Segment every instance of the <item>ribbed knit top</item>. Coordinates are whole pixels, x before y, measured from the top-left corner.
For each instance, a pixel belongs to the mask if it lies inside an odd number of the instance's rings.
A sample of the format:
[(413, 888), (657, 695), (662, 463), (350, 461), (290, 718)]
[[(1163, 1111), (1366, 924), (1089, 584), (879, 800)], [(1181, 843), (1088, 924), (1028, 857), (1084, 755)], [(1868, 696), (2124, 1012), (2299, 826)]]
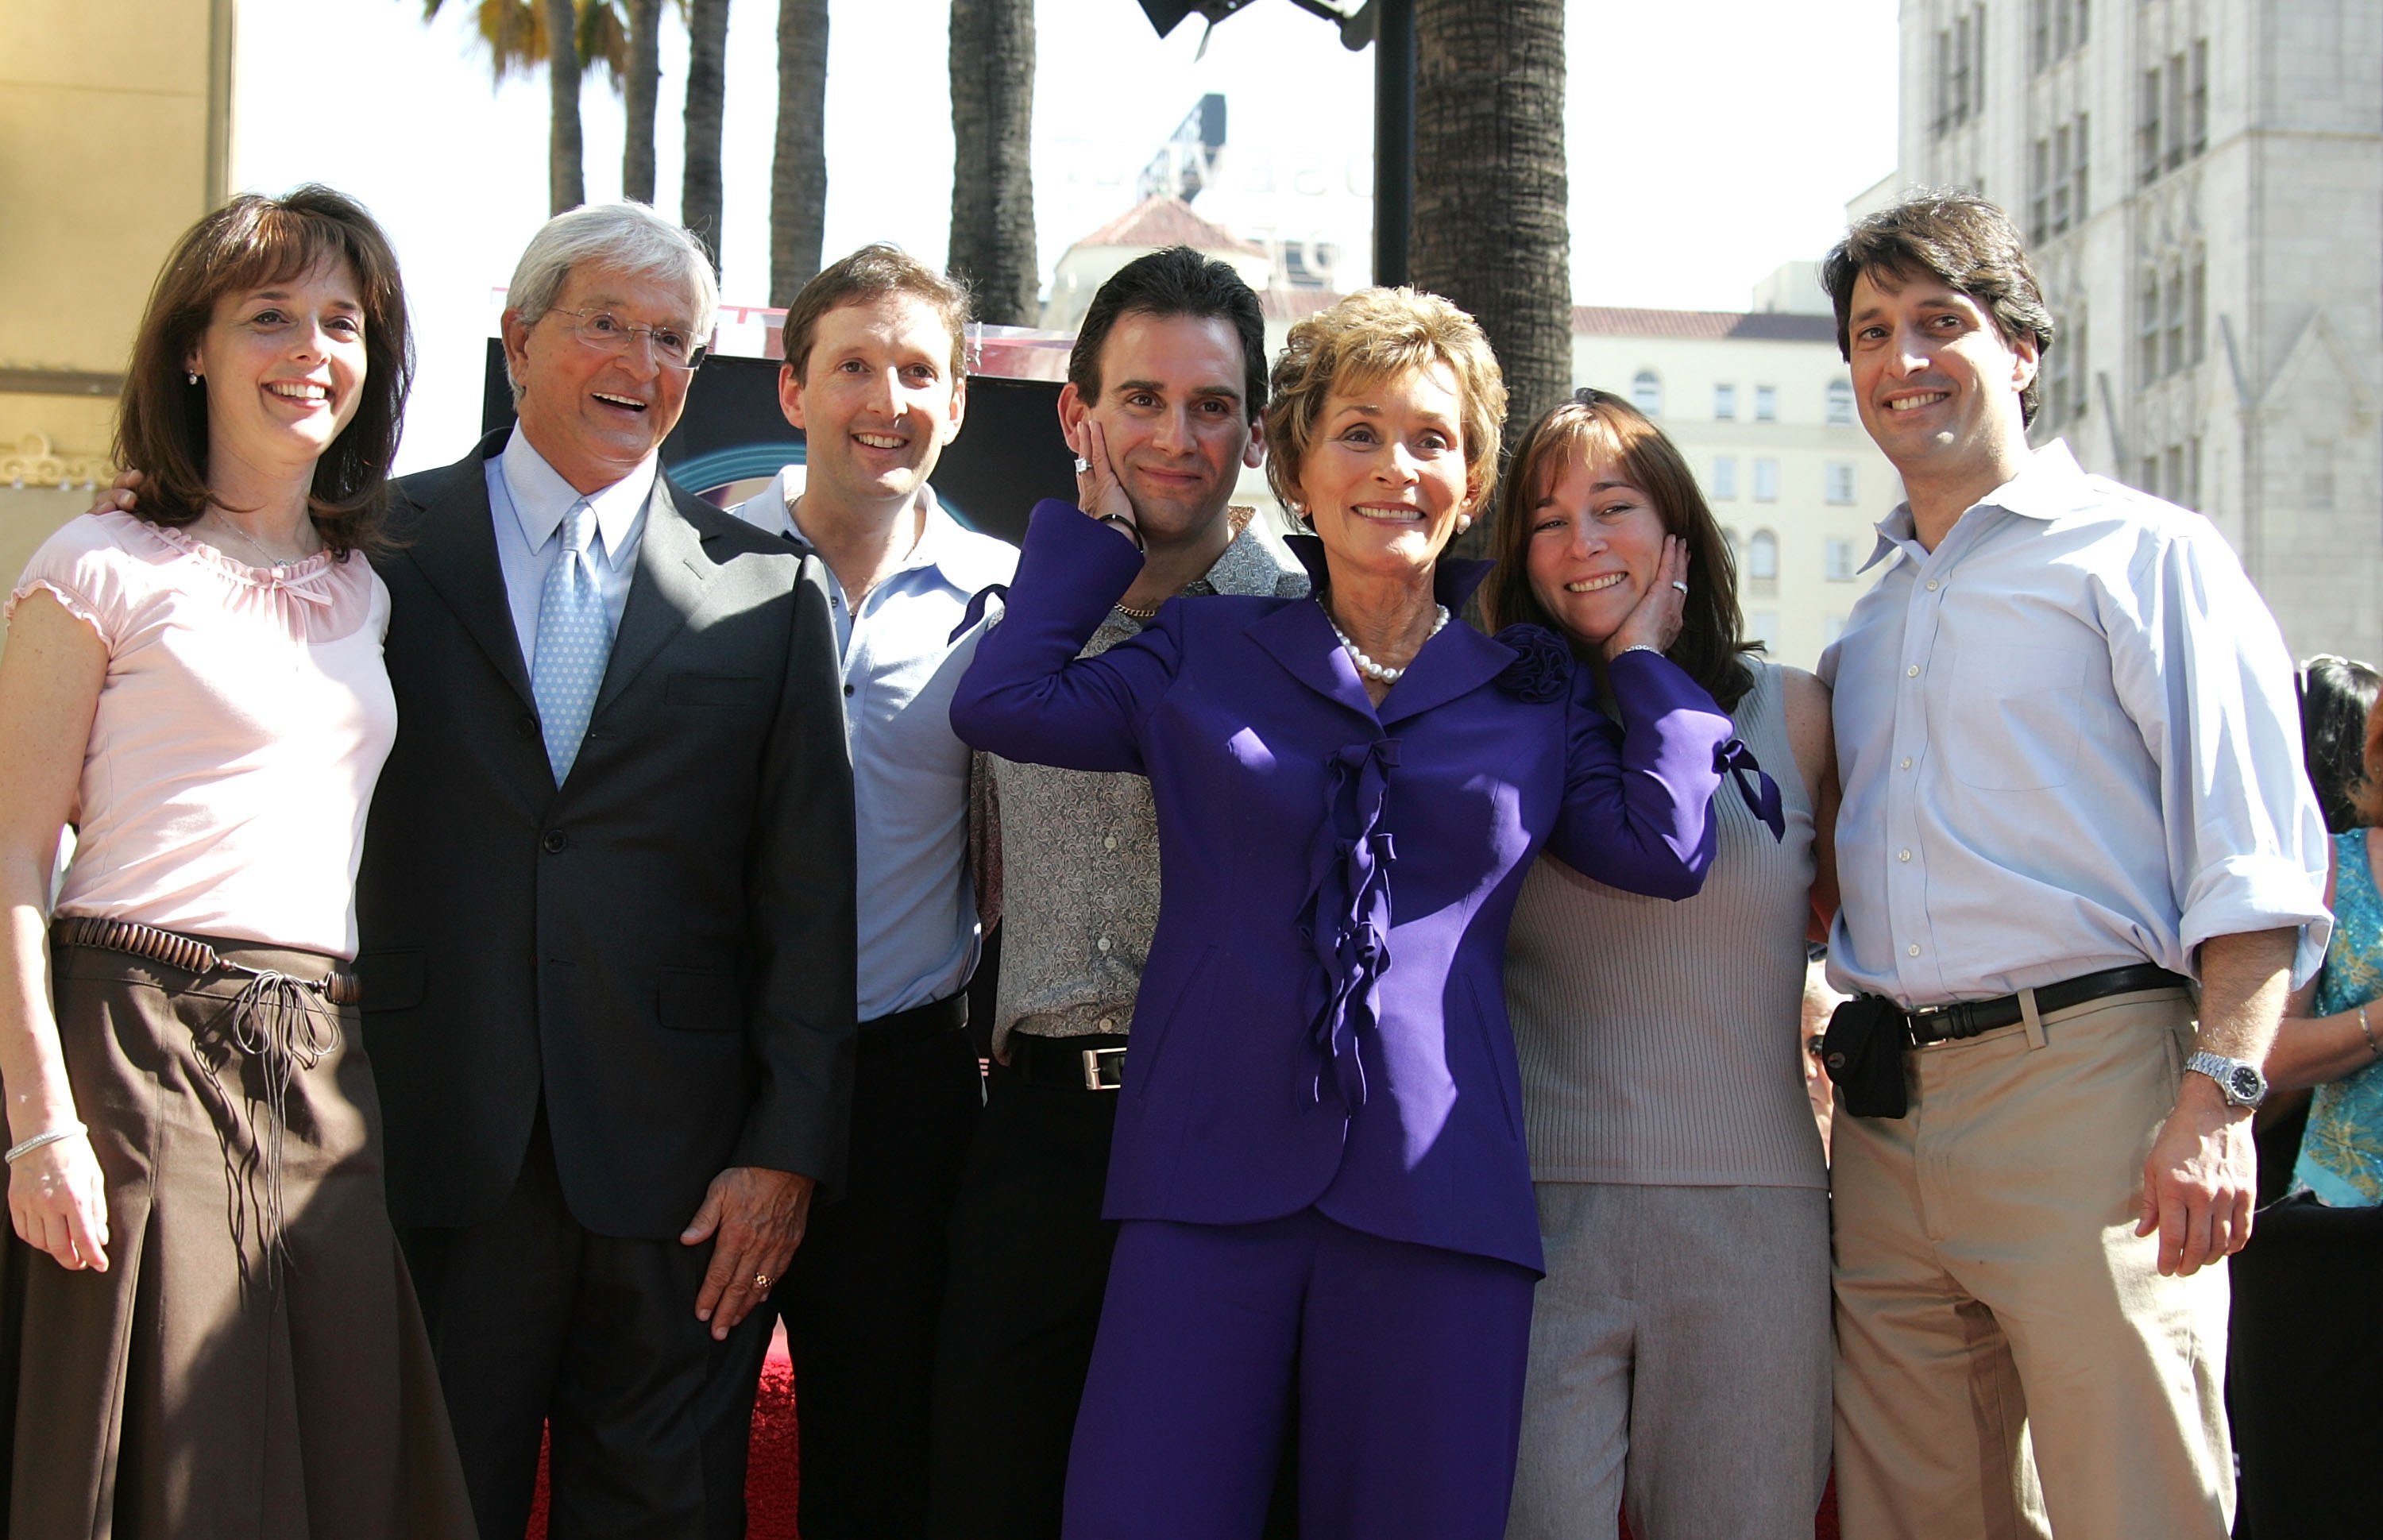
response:
[(1778, 843), (1728, 787), (1714, 798), (1718, 852), (1700, 893), (1678, 903), (1620, 892), (1543, 856), (1528, 875), (1511, 930), (1504, 979), (1517, 1048), (1533, 1180), (1670, 1185), (1745, 1185), (1825, 1188), (1827, 1168), (1802, 1078), (1801, 1014), (1809, 893), (1814, 875), (1812, 801), (1791, 753), (1779, 667), (1749, 659), (1757, 682), (1733, 712), (1739, 734), (1780, 784), (1786, 810), (1786, 838)]

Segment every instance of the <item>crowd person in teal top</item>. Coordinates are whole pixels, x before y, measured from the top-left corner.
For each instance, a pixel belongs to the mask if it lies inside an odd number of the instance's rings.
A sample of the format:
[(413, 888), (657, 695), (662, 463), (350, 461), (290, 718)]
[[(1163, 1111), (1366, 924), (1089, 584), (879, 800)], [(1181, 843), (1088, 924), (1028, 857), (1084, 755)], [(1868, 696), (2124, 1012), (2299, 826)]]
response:
[(2383, 1405), (2372, 1389), (2383, 1377), (2383, 1325), (2373, 1309), (2377, 1280), (2383, 1277), (2383, 895), (2376, 879), (2383, 814), (2383, 701), (2364, 717), (2364, 775), (2349, 788), (2355, 826), (2333, 832), (2327, 899), (2336, 921), (2321, 970), (2292, 997), (2266, 1066), (2272, 1086), (2315, 1089), (2288, 1198), (2261, 1212), (2253, 1243), (2236, 1258), (2231, 1347), (2231, 1416), (2241, 1462), (2241, 1540), (2310, 1540), (2372, 1535), (2377, 1522), (2372, 1479), (2363, 1472), (2383, 1426)]

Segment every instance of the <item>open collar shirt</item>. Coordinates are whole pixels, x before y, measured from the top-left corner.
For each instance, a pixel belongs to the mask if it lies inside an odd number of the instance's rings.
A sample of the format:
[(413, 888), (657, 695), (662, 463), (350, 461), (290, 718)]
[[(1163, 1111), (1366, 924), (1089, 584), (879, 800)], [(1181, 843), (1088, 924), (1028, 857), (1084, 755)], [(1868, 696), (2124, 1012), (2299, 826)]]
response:
[[(918, 497), (924, 514), (920, 536), (905, 559), (854, 607), (823, 561), (841, 656), (854, 776), (858, 847), (859, 1017), (865, 1023), (956, 994), (965, 986), (979, 956), (980, 929), (966, 861), (970, 751), (953, 734), (948, 719), (952, 693), (973, 656), (979, 627), (951, 639), (978, 589), (1009, 581), (1018, 559), (1015, 547), (965, 528), (922, 487)], [(811, 554), (784, 473), (734, 512)]]
[[(582, 495), (558, 474), (516, 425), (503, 450), (484, 462), (500, 567), (525, 670), (535, 671), (537, 634), (546, 577), (562, 553), (562, 524)], [(617, 634), (624, 612), (648, 505), (660, 481), (657, 457), (649, 456), (620, 480), (586, 497), (598, 524), (592, 564), (613, 634)]]
[(2298, 927), (2295, 980), (2312, 975), (2327, 942), (2324, 827), (2302, 767), (2291, 661), (2269, 612), (2216, 530), (2204, 517), (2080, 471), (2065, 442), (2041, 449), (2018, 476), (1966, 511), (1932, 553), (1919, 544), (1908, 503), (1884, 519), (1871, 564), (1889, 563), (1820, 663), (1831, 688), (1843, 798), (1835, 832), (1843, 905), (1832, 934), (1829, 972), (1838, 989), (1887, 994), (1908, 1009), (2008, 993), (2107, 967), (2150, 962), (2197, 979), (2195, 948), (2211, 936)]
[[(1013, 1030), (1033, 1036), (1127, 1033), (1159, 907), (1159, 844), (1150, 784), (1142, 775), (1087, 772), (1013, 762), (988, 755), (987, 815), (997, 819), (1002, 855), (1003, 938), (994, 1041), (998, 1052)], [(1296, 560), (1260, 534), (1252, 522), (1188, 593), (1302, 598), (1310, 586)], [(1095, 656), (1140, 633), (1143, 622), (1114, 610), (1081, 651)]]

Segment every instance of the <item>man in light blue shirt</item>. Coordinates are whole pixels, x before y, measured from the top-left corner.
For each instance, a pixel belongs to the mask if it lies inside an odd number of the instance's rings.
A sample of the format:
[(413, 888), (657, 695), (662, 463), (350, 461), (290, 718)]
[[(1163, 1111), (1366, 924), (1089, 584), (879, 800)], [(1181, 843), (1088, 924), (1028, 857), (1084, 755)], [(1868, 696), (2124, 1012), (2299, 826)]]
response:
[(2326, 941), (2323, 828), (2300, 765), (2290, 663), (2274, 622), (2230, 551), (2204, 518), (2080, 471), (2062, 442), (2031, 452), (2024, 433), (2052, 324), (2015, 231), (1998, 209), (1972, 197), (1923, 194), (1858, 225), (1824, 268), (1864, 425), (1901, 474), (1910, 499), (1880, 524), (1882, 574), (1821, 665), (1833, 689), (1844, 797), (1836, 832), (1843, 908), (1832, 934), (1831, 972), (1890, 1055), (1884, 1099), (1838, 1120), (1835, 1138), (1838, 1480), (1847, 1540), (1897, 1536), (2226, 1535), (2234, 1503), (2223, 1402), (2225, 1257), (2247, 1239), (2255, 1179), (2249, 1121), (2288, 986), (2314, 970)]
[(964, 995), (981, 942), (966, 854), (970, 752), (950, 731), (950, 695), (974, 653), (975, 631), (954, 637), (977, 590), (1009, 579), (1017, 550), (963, 527), (939, 506), (927, 479), (965, 419), (964, 290), (892, 247), (870, 246), (830, 265), (802, 290), (786, 314), (781, 407), (806, 437), (806, 459), (735, 511), (825, 562), (842, 662), (858, 832), (859, 1031), (847, 1187), (818, 1210), (779, 1296), (796, 1366), (802, 1472), (799, 1524), (808, 1540), (910, 1540), (924, 1532), (931, 1368), (945, 1263), (945, 1230), (983, 1093)]

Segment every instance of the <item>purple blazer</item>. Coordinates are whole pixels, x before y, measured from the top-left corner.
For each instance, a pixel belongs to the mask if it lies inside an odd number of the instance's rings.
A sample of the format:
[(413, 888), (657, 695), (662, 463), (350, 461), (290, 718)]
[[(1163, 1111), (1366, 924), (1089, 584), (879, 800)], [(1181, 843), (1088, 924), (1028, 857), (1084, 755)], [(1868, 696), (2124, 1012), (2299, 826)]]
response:
[[(955, 731), (973, 745), (1020, 761), (1150, 777), (1162, 853), (1162, 906), (1137, 1004), (1104, 1208), (1108, 1218), (1249, 1224), (1315, 1208), (1355, 1230), (1542, 1268), (1539, 1236), (1522, 1130), (1518, 1071), (1501, 988), (1511, 908), (1543, 843), (1580, 871), (1626, 890), (1677, 899), (1697, 892), (1715, 844), (1709, 811), (1734, 731), (1729, 718), (1673, 664), (1650, 651), (1624, 654), (1609, 671), (1626, 733), (1596, 709), (1591, 682), (1549, 632), (1519, 627), (1496, 641), (1458, 621), (1427, 643), (1377, 711), (1316, 601), (1223, 596), (1167, 604), (1142, 634), (1091, 659), (1076, 656), (1141, 567), (1130, 540), (1061, 502), (1037, 506), (1002, 622), (985, 634), (950, 708)], [(1438, 597), (1454, 611), (1478, 582), (1486, 563), (1442, 561)]]

